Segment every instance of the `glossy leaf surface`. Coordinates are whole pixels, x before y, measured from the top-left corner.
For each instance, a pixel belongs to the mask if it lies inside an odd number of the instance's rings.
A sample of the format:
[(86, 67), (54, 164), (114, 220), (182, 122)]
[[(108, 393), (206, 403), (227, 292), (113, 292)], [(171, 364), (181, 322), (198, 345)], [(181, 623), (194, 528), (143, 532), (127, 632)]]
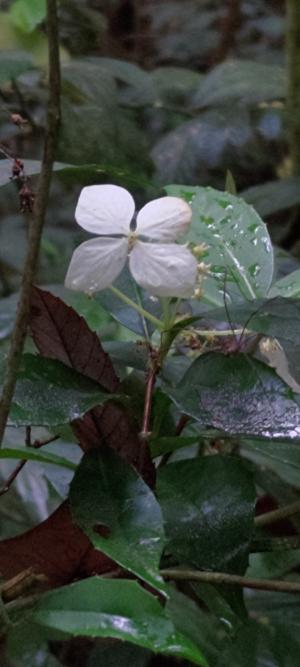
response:
[(162, 517), (160, 507), (151, 490), (132, 468), (112, 451), (102, 446), (100, 450), (91, 452), (84, 457), (72, 481), (70, 498), (74, 520), (88, 536), (94, 546), (116, 561), (120, 565), (149, 583), (158, 590), (164, 590), (164, 584), (159, 574), (159, 563), (165, 540)]
[(231, 457), (212, 456), (194, 460), (188, 460), (172, 463), (160, 469), (158, 477), (158, 497), (162, 508), (169, 545), (172, 554), (183, 564), (187, 563), (197, 568), (245, 572), (253, 524), (253, 515), (255, 503), (255, 490), (251, 474), (239, 459)]
[(273, 252), (268, 232), (266, 226), (252, 207), (233, 195), (210, 188), (175, 186), (166, 187), (168, 194), (182, 197), (191, 205), (193, 213), (192, 225), (188, 236), (189, 240), (197, 244), (204, 243), (208, 246), (203, 256), (203, 261), (210, 265), (209, 275), (204, 282), (204, 300), (210, 303), (223, 304), (225, 284), (227, 293), (233, 301), (240, 300), (244, 298), (251, 300), (265, 295), (271, 283), (273, 272)]
[(10, 412), (9, 421), (12, 426), (24, 425), (55, 426), (65, 424), (81, 417), (94, 406), (102, 404), (113, 396), (103, 391), (99, 385), (57, 361), (30, 354), (24, 354), (18, 375), (18, 379)]
[(170, 616), (157, 599), (144, 590), (135, 582), (123, 580), (105, 580), (93, 577), (46, 594), (35, 609), (32, 617), (33, 621), (45, 630), (54, 630), (63, 636), (109, 637), (128, 641), (156, 652), (169, 654), (187, 659), (199, 665), (207, 665), (206, 661), (202, 653), (193, 641), (176, 630)]
[(177, 387), (173, 389), (165, 389), (181, 411), (196, 419), (204, 429), (211, 428), (217, 429), (231, 435), (240, 434), (261, 436), (269, 438), (279, 438), (300, 439), (300, 408), (298, 404), (298, 395), (293, 393), (289, 386), (284, 383), (271, 368), (262, 363), (243, 354), (227, 356), (219, 353), (210, 353), (198, 358), (189, 369)]

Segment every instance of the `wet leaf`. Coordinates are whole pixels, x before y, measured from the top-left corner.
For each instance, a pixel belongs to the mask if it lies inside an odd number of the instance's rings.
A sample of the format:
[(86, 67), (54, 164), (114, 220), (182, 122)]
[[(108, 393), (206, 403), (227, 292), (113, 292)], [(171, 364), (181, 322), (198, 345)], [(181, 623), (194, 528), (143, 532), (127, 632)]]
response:
[[(108, 355), (104, 351), (95, 333), (90, 330), (84, 319), (60, 299), (45, 291), (34, 287), (30, 322), (30, 326), (35, 343), (43, 356), (55, 358), (61, 361), (90, 378), (98, 381), (108, 390), (113, 391), (118, 388), (119, 382)], [(140, 461), (140, 441), (137, 426), (122, 406), (108, 402), (104, 407), (97, 407), (72, 424), (73, 429), (84, 451), (93, 448), (99, 448), (104, 442), (117, 451), (126, 460), (135, 466), (150, 485), (154, 485), (155, 471), (149, 452), (146, 452), (143, 462)]]
[(168, 547), (179, 562), (203, 569), (208, 569), (243, 573), (247, 566), (248, 553), (253, 527), (253, 518), (256, 494), (251, 474), (239, 458), (218, 456), (189, 460), (172, 463), (160, 469), (157, 482), (157, 491), (164, 518), (166, 534), (169, 541)]
[(95, 547), (103, 552), (123, 567), (138, 576), (158, 590), (164, 591), (164, 584), (159, 574), (159, 563), (164, 544), (164, 534), (161, 511), (153, 493), (132, 468), (108, 448), (102, 447), (99, 451), (91, 452), (84, 457), (78, 468), (71, 485), (70, 499), (74, 520), (87, 535)]
[[(273, 298), (264, 300), (257, 300), (240, 304), (231, 305), (229, 309), (230, 312), (231, 322), (240, 323), (241, 326), (247, 325), (247, 329), (263, 334), (269, 337), (276, 338), (282, 346), (288, 360), (289, 370), (292, 376), (300, 383), (300, 359), (299, 355), (300, 349), (299, 343), (300, 321), (300, 303), (299, 299), (294, 299), (281, 296), (277, 296)], [(213, 320), (227, 320), (227, 314), (223, 309), (210, 310), (209, 316)]]
[(277, 438), (300, 439), (300, 408), (298, 404), (298, 397), (277, 375), (273, 370), (264, 364), (243, 354), (228, 356), (218, 353), (208, 353), (198, 358), (189, 369), (177, 387), (173, 389), (165, 387), (165, 389), (181, 411), (196, 419), (203, 429), (213, 428), (231, 435), (238, 434), (261, 436), (268, 438)]
[(102, 390), (99, 385), (57, 361), (30, 354), (25, 354), (22, 359), (18, 374), (18, 379), (9, 416), (9, 425), (55, 426), (68, 423), (82, 416), (92, 408), (110, 399), (112, 395)]
[(157, 599), (144, 590), (135, 582), (123, 580), (114, 581), (93, 577), (84, 581), (79, 582), (44, 595), (32, 613), (32, 620), (42, 628), (51, 631), (56, 630), (59, 636), (73, 636), (108, 637), (125, 640), (159, 653), (168, 654), (187, 659), (199, 665), (207, 665), (206, 661), (202, 653), (193, 641), (186, 636), (176, 630), (168, 613), (160, 604)]
[(271, 243), (266, 226), (252, 207), (233, 195), (210, 188), (179, 186), (167, 186), (168, 194), (182, 197), (191, 205), (193, 212), (193, 219), (188, 239), (196, 244), (205, 243), (208, 247), (203, 257), (203, 261), (210, 265), (210, 272), (204, 283), (204, 300), (208, 302), (223, 305), (224, 299), (224, 285), (226, 280), (226, 293), (234, 302), (243, 298), (251, 300), (266, 295), (271, 283), (273, 272), (273, 255)]

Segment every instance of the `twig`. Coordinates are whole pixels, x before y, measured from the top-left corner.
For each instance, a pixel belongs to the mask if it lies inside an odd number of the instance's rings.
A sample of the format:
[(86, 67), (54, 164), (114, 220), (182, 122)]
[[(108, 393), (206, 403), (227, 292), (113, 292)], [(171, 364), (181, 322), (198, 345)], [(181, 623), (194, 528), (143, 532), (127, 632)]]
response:
[[(16, 478), (27, 462), (27, 460), (21, 460), (16, 466), (12, 472), (8, 477), (0, 489), (0, 496), (1, 496), (8, 492), (9, 489), (15, 480)], [(58, 439), (61, 436), (56, 435), (43, 441), (36, 440), (35, 442), (31, 444), (30, 432), (27, 430), (31, 428), (27, 426), (26, 433), (26, 438), (25, 442), (27, 447), (31, 447), (37, 449), (38, 449)]]
[(265, 513), (255, 517), (254, 523), (256, 528), (260, 528), (274, 523), (283, 519), (289, 518), (295, 514), (300, 512), (300, 499), (288, 505), (279, 508), (270, 512)]
[(0, 489), (0, 496), (1, 496), (8, 492), (8, 491), (18, 475), (25, 465), (26, 461), (27, 460), (22, 460), (18, 462), (18, 463), (15, 467), (10, 475), (8, 476), (3, 485)]
[(44, 574), (36, 574), (31, 566), (16, 575), (7, 581), (2, 584), (1, 589), (1, 594), (2, 600), (6, 603), (10, 602), (14, 600), (35, 587), (40, 587), (45, 585), (48, 581)]
[(49, 72), (49, 94), (47, 124), (43, 158), (32, 215), (30, 219), (27, 252), (24, 265), (22, 281), (15, 322), (8, 354), (0, 404), (0, 446), (1, 446), (16, 383), (18, 367), (24, 344), (30, 311), (30, 305), (31, 289), (35, 274), (40, 246), (41, 237), (49, 195), (53, 164), (55, 155), (60, 117), (60, 73), (57, 5), (56, 0), (47, 0), (47, 20), (48, 42)]
[(153, 393), (157, 375), (160, 369), (160, 361), (159, 352), (150, 346), (149, 347), (149, 353), (150, 367), (148, 372), (147, 379), (144, 403), (144, 407), (142, 427), (140, 434), (141, 444), (139, 462), (140, 469), (142, 470), (145, 459), (146, 452), (148, 448), (148, 440), (151, 433), (150, 429), (152, 405)]
[(223, 584), (267, 591), (287, 593), (300, 593), (300, 582), (287, 581), (281, 580), (258, 579), (252, 578), (220, 572), (203, 571), (175, 568), (170, 568), (159, 571), (164, 578), (182, 581), (193, 581), (218, 585)]

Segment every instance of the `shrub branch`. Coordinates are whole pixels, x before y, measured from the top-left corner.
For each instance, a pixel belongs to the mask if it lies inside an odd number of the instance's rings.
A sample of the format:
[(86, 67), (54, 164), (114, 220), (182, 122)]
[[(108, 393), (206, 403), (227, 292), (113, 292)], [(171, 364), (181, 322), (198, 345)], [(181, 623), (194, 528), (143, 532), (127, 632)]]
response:
[(23, 271), (22, 281), (16, 315), (16, 319), (11, 339), (7, 360), (0, 404), (0, 445), (1, 445), (14, 392), (20, 359), (23, 350), (30, 310), (30, 301), (31, 289), (36, 270), (42, 233), (48, 201), (60, 119), (60, 73), (57, 7), (56, 0), (47, 0), (48, 61), (49, 65), (49, 92), (47, 122), (43, 157), (32, 214), (29, 219), (29, 226), (27, 250)]

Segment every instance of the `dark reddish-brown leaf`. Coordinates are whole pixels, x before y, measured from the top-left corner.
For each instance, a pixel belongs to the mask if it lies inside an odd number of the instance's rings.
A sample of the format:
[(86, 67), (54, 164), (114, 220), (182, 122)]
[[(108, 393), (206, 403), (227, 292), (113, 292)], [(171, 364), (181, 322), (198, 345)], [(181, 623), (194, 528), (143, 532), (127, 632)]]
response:
[[(34, 341), (41, 355), (59, 360), (77, 371), (98, 382), (109, 391), (114, 392), (118, 389), (119, 382), (109, 357), (104, 351), (98, 338), (89, 328), (83, 318), (61, 300), (47, 291), (33, 287), (30, 323), (30, 327)], [(92, 448), (99, 447), (104, 442), (114, 449), (128, 462), (134, 466), (150, 486), (154, 486), (155, 476), (155, 470), (149, 454), (144, 459), (141, 467), (140, 462), (140, 451), (141, 445), (136, 424), (131, 419), (125, 410), (121, 405), (109, 401), (102, 407), (96, 408), (87, 413), (83, 418), (72, 423), (73, 430), (78, 438), (81, 448), (85, 451)]]
[(72, 520), (69, 504), (65, 502), (46, 520), (34, 528), (16, 537), (0, 542), (0, 573), (6, 580), (31, 566), (36, 574), (44, 574), (47, 578), (49, 587), (53, 587), (63, 585), (77, 578), (116, 571), (119, 567), (101, 552), (95, 550), (84, 533)]
[(47, 291), (33, 287), (31, 302), (30, 327), (36, 346), (42, 355), (59, 361), (88, 377), (100, 383), (107, 391), (115, 392), (119, 385), (119, 381), (108, 354), (105, 353), (96, 334), (90, 330), (85, 321), (74, 309), (68, 306), (60, 299)]

